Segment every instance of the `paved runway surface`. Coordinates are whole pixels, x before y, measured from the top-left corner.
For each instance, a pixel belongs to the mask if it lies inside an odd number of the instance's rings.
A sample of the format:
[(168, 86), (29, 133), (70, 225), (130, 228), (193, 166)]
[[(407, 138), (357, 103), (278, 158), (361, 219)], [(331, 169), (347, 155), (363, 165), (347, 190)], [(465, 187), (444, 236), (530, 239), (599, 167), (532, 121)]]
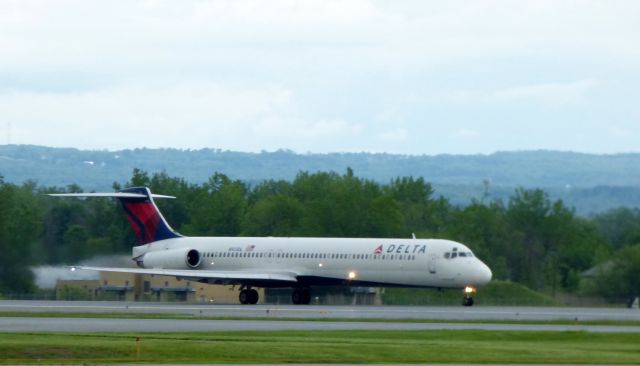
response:
[(468, 308), (460, 306), (445, 307), (439, 306), (328, 306), (310, 305), (306, 306), (286, 305), (208, 305), (169, 303), (62, 301), (0, 301), (0, 312), (27, 311), (32, 312), (95, 313), (128, 313), (181, 314), (211, 317), (227, 317), (250, 318), (261, 317), (298, 318), (363, 319), (424, 319), (444, 321), (449, 320), (580, 320), (640, 321), (640, 311), (636, 309), (618, 308), (523, 307), (498, 307), (476, 306)]
[(193, 332), (228, 331), (317, 330), (471, 330), (528, 331), (570, 331), (640, 333), (640, 326), (602, 326), (568, 325), (512, 324), (482, 324), (383, 322), (300, 321), (256, 320), (209, 320), (187, 319), (132, 319), (78, 318), (43, 318), (21, 317), (0, 317), (0, 331), (18, 332)]

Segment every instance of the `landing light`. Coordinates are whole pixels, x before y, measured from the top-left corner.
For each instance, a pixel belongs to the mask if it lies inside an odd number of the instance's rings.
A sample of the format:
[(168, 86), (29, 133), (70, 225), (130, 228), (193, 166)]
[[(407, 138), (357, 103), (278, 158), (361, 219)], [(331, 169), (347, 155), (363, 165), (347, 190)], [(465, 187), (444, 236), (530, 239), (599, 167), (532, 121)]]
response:
[(319, 263), (318, 265), (320, 268), (323, 267), (323, 263)]
[(476, 292), (476, 289), (472, 287), (468, 286), (466, 288), (465, 286), (464, 292), (468, 294), (471, 293)]
[(72, 271), (76, 271), (76, 267), (72, 267), (71, 266), (70, 271), (74, 272)]
[(356, 278), (356, 272), (352, 271), (348, 273), (348, 279), (350, 279), (351, 280)]

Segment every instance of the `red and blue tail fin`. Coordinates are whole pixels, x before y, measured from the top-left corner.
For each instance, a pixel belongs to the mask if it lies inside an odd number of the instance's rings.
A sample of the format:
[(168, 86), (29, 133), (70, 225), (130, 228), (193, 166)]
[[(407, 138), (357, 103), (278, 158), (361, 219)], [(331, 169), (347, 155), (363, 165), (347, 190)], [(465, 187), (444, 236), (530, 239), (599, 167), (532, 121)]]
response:
[(174, 198), (169, 196), (153, 195), (147, 187), (132, 187), (120, 191), (117, 193), (132, 194), (131, 196), (120, 195), (117, 197), (120, 201), (127, 215), (127, 218), (136, 236), (141, 244), (147, 244), (155, 241), (181, 237), (181, 235), (174, 231), (169, 225), (164, 218), (153, 200), (153, 197), (162, 198)]
[(152, 194), (148, 187), (132, 187), (113, 193), (80, 193), (50, 194), (50, 196), (75, 197), (111, 197), (119, 199), (127, 215), (127, 218), (136, 236), (141, 244), (148, 244), (156, 241), (182, 237), (179, 233), (175, 232), (168, 224), (155, 204), (152, 198), (174, 198), (176, 197)]

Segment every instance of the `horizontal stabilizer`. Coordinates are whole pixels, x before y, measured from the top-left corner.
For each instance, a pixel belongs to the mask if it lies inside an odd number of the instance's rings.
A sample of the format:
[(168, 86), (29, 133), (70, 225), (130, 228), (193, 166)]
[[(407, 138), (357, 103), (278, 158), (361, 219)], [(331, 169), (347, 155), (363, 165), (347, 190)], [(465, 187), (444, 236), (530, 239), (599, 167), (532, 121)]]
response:
[[(60, 197), (100, 197), (123, 198), (147, 198), (147, 195), (143, 194), (136, 193), (118, 192), (108, 192), (106, 193), (68, 193), (52, 194), (48, 194), (49, 196)], [(154, 194), (149, 195), (153, 198), (161, 198), (174, 199), (177, 197), (164, 195)]]

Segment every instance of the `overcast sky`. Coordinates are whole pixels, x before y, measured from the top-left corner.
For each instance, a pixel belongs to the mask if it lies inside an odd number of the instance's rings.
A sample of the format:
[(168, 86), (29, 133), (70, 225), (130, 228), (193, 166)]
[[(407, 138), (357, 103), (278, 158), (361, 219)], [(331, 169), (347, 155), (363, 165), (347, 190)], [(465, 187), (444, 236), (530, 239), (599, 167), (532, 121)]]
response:
[(136, 147), (215, 148), (245, 151), (289, 149), (299, 152), (381, 152), (419, 154), (463, 153), (471, 154), (510, 150), (547, 149), (602, 153), (640, 152), (640, 1), (541, 1), (372, 1), (368, 0), (162, 1), (54, 1), (0, 0), (0, 143), (29, 144), (111, 150)]

